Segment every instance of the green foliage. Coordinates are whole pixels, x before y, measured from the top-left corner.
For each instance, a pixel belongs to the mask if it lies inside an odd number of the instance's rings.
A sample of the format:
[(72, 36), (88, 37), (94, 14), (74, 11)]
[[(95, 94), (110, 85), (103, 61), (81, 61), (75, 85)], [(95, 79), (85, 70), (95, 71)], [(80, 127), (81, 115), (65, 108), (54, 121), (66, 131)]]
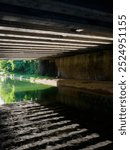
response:
[(0, 70), (5, 72), (7, 72), (5, 71), (10, 72), (14, 70), (14, 67), (13, 60), (0, 60)]
[(24, 74), (33, 74), (38, 75), (40, 71), (39, 70), (39, 61), (37, 60), (0, 60), (0, 71), (3, 72), (17, 73)]
[(40, 96), (40, 94), (39, 94), (41, 91), (49, 89), (51, 86), (41, 84), (37, 84), (24, 81), (14, 80), (13, 80), (9, 78), (4, 78), (2, 79), (1, 77), (0, 82), (0, 98), (6, 103), (11, 103), (16, 102), (22, 100), (29, 100), (33, 99), (34, 100), (38, 98), (39, 98), (38, 95)]

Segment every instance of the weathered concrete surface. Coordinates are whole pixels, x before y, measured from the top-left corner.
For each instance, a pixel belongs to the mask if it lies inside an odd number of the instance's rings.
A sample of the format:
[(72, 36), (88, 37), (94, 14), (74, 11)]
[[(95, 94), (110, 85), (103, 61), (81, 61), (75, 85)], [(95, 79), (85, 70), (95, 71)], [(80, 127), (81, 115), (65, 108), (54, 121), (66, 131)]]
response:
[(98, 48), (98, 47), (107, 46), (112, 43), (112, 28), (113, 24), (112, 13), (112, 0), (106, 1), (105, 3), (101, 0), (102, 1), (91, 0), (87, 1), (83, 0), (79, 1), (75, 0), (68, 1), (64, 0), (36, 0), (0, 0), (0, 59), (45, 59), (54, 57), (67, 56), (73, 53), (74, 55), (80, 51), (93, 51), (93, 47)]
[(59, 79), (61, 80), (57, 80), (57, 86), (60, 87), (66, 87), (77, 88), (91, 92), (105, 94), (112, 95), (113, 91), (113, 85), (111, 81), (96, 81), (92, 80), (94, 81), (90, 80), (73, 80), (67, 79), (69, 80), (65, 79)]
[(101, 80), (112, 81), (113, 75), (113, 56), (112, 51), (100, 51), (96, 52), (80, 55), (73, 56), (69, 57), (65, 57), (56, 59), (56, 63), (58, 70), (58, 74), (61, 78), (72, 79), (90, 80)]
[(90, 92), (103, 94), (108, 95), (112, 95), (113, 93), (113, 85), (111, 81), (96, 81), (92, 80), (94, 81), (90, 80), (79, 80), (63, 79), (35, 79), (34, 82), (37, 83), (43, 84), (50, 85), (57, 87), (66, 87), (77, 88), (83, 90), (89, 91)]
[(36, 79), (31, 82), (42, 84), (53, 86), (57, 87), (57, 83), (59, 79)]

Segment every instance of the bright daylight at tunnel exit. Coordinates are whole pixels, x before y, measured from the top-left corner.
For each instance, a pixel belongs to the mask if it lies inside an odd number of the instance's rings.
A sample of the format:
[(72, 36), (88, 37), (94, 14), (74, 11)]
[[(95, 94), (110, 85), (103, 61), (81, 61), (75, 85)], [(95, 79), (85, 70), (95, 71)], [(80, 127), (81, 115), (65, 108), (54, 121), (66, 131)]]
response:
[(113, 1), (95, 0), (9, 0), (0, 0), (0, 150), (113, 150)]

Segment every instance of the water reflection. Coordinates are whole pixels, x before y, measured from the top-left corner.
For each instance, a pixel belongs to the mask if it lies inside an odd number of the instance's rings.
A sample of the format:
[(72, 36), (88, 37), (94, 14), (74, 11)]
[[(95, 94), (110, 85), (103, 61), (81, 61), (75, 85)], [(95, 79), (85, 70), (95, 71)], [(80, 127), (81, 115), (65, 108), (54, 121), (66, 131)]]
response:
[(5, 78), (0, 81), (0, 91), (1, 103), (11, 103), (14, 102), (31, 100), (36, 101), (42, 103), (58, 103), (79, 109), (91, 111), (93, 113), (94, 111), (98, 113), (104, 114), (105, 113), (112, 113), (112, 96), (110, 95), (105, 95), (95, 94), (79, 89), (75, 88), (65, 87), (61, 86), (57, 88), (56, 87), (52, 87), (47, 85), (39, 84), (32, 83), (25, 81), (14, 80), (9, 78)]
[(38, 100), (40, 97), (40, 92), (46, 89), (50, 88), (50, 86), (38, 84), (31, 83), (26, 81), (21, 81), (15, 80), (8, 78), (1, 78), (0, 83), (0, 104), (7, 103), (5, 104), (19, 101), (36, 100)]

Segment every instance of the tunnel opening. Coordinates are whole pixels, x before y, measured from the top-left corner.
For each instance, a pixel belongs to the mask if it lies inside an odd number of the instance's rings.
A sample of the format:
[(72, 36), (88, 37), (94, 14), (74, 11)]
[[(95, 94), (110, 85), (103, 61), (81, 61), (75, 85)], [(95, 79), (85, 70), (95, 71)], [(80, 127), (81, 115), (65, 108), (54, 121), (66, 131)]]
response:
[(38, 1), (30, 0), (0, 0), (0, 87), (0, 149), (5, 150), (58, 150), (62, 149), (69, 150), (101, 150), (108, 150), (112, 149), (113, 133), (113, 28), (113, 6), (112, 1), (107, 2), (92, 0), (87, 1), (83, 0), (79, 1), (75, 0), (67, 1), (69, 0), (36, 0)]

